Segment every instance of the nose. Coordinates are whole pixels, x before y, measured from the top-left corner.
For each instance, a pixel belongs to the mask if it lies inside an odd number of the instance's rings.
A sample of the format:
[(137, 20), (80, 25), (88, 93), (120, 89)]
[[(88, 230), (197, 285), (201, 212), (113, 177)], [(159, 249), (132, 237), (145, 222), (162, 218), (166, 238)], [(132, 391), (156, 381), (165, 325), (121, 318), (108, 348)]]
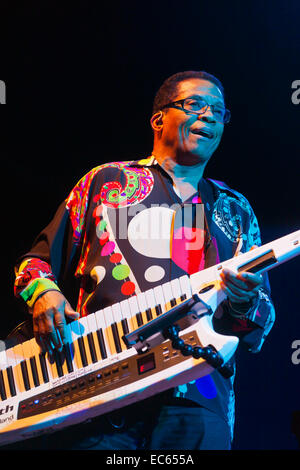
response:
[(208, 105), (206, 111), (202, 114), (198, 115), (198, 119), (203, 120), (206, 122), (216, 122), (216, 120), (211, 108), (210, 105)]

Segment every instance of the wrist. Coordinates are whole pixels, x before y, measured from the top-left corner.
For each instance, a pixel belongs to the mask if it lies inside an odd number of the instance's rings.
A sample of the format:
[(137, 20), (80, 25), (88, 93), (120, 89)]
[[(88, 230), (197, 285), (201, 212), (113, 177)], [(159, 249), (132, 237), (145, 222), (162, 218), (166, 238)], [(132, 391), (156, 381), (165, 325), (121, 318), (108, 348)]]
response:
[(250, 300), (249, 302), (239, 303), (231, 302), (229, 298), (228, 300), (229, 312), (231, 316), (235, 317), (236, 318), (245, 318), (249, 312), (253, 309), (254, 301)]
[(20, 293), (20, 297), (25, 301), (29, 308), (33, 308), (34, 304), (39, 297), (45, 293), (51, 290), (61, 291), (55, 282), (49, 279), (45, 278), (36, 278)]

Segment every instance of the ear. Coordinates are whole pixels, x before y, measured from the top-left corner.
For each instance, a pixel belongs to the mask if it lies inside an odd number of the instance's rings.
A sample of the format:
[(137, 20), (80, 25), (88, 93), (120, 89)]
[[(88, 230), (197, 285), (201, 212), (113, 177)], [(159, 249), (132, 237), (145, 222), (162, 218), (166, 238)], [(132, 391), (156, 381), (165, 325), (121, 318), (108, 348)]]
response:
[(163, 117), (164, 115), (162, 111), (158, 111), (151, 117), (150, 122), (151, 126), (153, 130), (158, 132), (162, 130), (163, 126)]

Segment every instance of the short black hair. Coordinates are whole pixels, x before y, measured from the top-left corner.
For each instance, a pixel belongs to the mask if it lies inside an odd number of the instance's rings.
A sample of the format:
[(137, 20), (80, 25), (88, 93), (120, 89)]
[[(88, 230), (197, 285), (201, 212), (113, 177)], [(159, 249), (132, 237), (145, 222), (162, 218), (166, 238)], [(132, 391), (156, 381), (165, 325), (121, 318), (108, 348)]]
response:
[(178, 83), (189, 79), (196, 78), (204, 79), (209, 81), (215, 84), (219, 88), (222, 93), (224, 100), (225, 98), (224, 88), (219, 79), (205, 71), (184, 71), (174, 74), (165, 80), (157, 92), (155, 96), (153, 104), (152, 115), (159, 111), (164, 105), (169, 103), (176, 96)]

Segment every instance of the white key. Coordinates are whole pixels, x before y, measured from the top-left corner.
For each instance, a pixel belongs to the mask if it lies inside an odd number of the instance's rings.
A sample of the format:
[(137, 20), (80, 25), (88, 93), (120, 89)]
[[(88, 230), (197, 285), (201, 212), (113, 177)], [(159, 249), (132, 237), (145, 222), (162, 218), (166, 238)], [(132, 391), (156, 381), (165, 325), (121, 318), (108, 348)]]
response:
[(192, 297), (192, 292), (189, 277), (186, 275), (181, 277), (180, 276), (179, 281), (181, 286), (182, 292), (182, 294), (185, 294), (187, 299)]
[(163, 295), (164, 293), (165, 302), (168, 303), (174, 298), (175, 298), (173, 292), (172, 293), (171, 283), (167, 282), (162, 285)]
[(129, 331), (130, 332), (134, 331), (137, 328), (132, 320), (131, 312), (128, 300), (127, 299), (125, 300), (120, 302), (120, 306), (122, 314), (124, 320), (127, 320), (128, 327)]
[(136, 315), (137, 313), (141, 313), (139, 307), (136, 296), (133, 296), (128, 299), (130, 311), (131, 312), (132, 322), (134, 326), (135, 329), (139, 328)]
[(23, 387), (20, 384), (19, 378), (19, 374), (17, 372), (17, 367), (16, 369), (17, 361), (15, 357), (15, 356), (13, 347), (6, 350), (7, 366), (8, 367), (12, 367), (12, 371), (14, 379), (15, 386), (16, 392), (17, 394), (22, 392), (23, 391)]
[(104, 331), (104, 336), (108, 345), (108, 352), (112, 355), (117, 353), (115, 345), (112, 331), (111, 326), (114, 321), (113, 315), (111, 307), (106, 307), (103, 312), (104, 319), (106, 327)]
[(5, 349), (4, 351), (0, 351), (0, 370), (2, 370), (3, 379), (5, 392), (6, 392), (6, 396), (7, 398), (11, 397), (11, 395), (8, 380), (7, 375), (5, 370), (8, 366), (8, 362), (7, 357)]
[(166, 310), (166, 304), (167, 302), (164, 296), (163, 290), (161, 286), (157, 286), (153, 288), (156, 305), (160, 305), (161, 307), (162, 312), (163, 314)]
[(173, 295), (173, 296), (175, 299), (179, 299), (181, 297), (182, 293), (182, 289), (180, 284), (179, 279), (176, 279), (172, 280), (170, 284), (171, 284), (171, 288)]

